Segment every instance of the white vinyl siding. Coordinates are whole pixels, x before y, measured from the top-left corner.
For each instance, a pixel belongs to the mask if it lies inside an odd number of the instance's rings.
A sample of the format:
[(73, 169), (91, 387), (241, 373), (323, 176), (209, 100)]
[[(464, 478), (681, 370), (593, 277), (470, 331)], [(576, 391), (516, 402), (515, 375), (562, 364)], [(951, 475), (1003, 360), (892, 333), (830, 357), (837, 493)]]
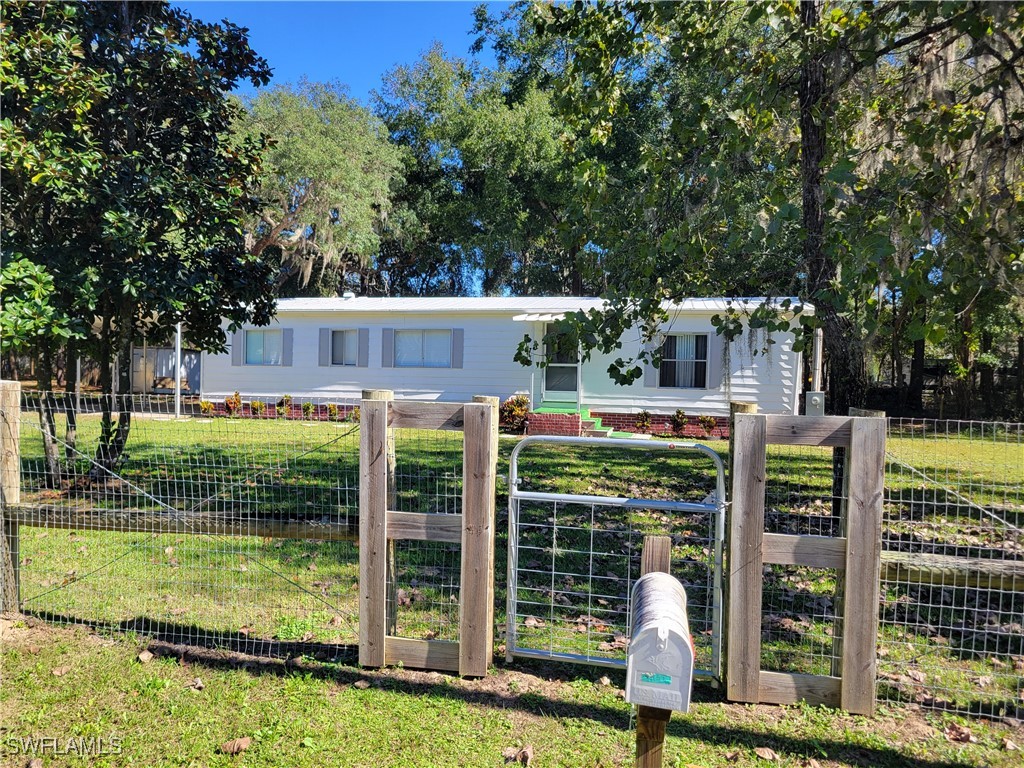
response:
[(690, 388), (703, 389), (707, 387), (708, 373), (708, 334), (675, 334), (667, 336), (662, 347), (662, 353), (659, 374), (659, 388)]
[(245, 335), (245, 365), (260, 366), (279, 366), (283, 364), (283, 342), (281, 330), (246, 330)]
[(356, 366), (358, 362), (358, 330), (353, 329), (349, 330), (333, 330), (331, 336), (331, 364), (337, 366)]
[(394, 367), (448, 368), (452, 368), (452, 330), (395, 330), (394, 335)]

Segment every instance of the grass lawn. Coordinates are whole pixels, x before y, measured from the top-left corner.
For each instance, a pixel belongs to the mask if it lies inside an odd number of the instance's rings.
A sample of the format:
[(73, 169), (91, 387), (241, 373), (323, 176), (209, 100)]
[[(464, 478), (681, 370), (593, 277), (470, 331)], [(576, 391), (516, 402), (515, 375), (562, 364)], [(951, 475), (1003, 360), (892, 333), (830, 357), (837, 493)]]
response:
[[(129, 750), (137, 764), (218, 764), (217, 744), (249, 734), (254, 744), (236, 762), (322, 765), (323, 754), (355, 755), (336, 764), (464, 765), (501, 763), (501, 749), (533, 743), (537, 765), (628, 764), (632, 746), (628, 707), (614, 696), (617, 685), (594, 683), (605, 673), (592, 667), (537, 668), (518, 663), (476, 683), (396, 669), (366, 675), (370, 688), (351, 687), (360, 671), (326, 661), (355, 641), (358, 550), (354, 543), (189, 536), (186, 528), (174, 533), (68, 531), (25, 526), (22, 533), (22, 595), (26, 612), (129, 631), (114, 636), (36, 626), (11, 628), (15, 641), (4, 643), (5, 680), (24, 681), (14, 689), (4, 684), (4, 721), (44, 736), (72, 712), (83, 734), (125, 723), (121, 735), (152, 733)], [(22, 428), (26, 502), (80, 507), (166, 511), (166, 505), (203, 515), (355, 522), (358, 485), (358, 431), (350, 424), (244, 419), (136, 420), (120, 480), (87, 492), (42, 488), (40, 435), (27, 414)], [(695, 642), (706, 661), (710, 627), (706, 610), (709, 519), (650, 513), (534, 506), (523, 511), (534, 527), (524, 533), (519, 565), (532, 607), (519, 610), (520, 632), (560, 650), (624, 658), (625, 589), (637, 570), (643, 532), (673, 534), (674, 571), (689, 583)], [(885, 584), (879, 661), (880, 693), (889, 698), (994, 714), (1020, 712), (1024, 671), (1024, 596)], [(751, 749), (769, 745), (795, 766), (806, 756), (837, 764), (985, 765), (1004, 760), (999, 733), (972, 719), (979, 744), (951, 743), (941, 734), (954, 719), (897, 707), (868, 722), (810, 708), (736, 707), (715, 702), (713, 689), (700, 683), (693, 717), (673, 719), (669, 764), (723, 765), (737, 749), (739, 765), (757, 760)], [(530, 490), (697, 500), (714, 487), (709, 464), (640, 447), (634, 451), (534, 447), (524, 452), (520, 472)], [(827, 674), (834, 631), (835, 573), (767, 569), (762, 666), (767, 669)], [(955, 435), (937, 449), (916, 434), (890, 439), (889, 454), (1019, 524), (1023, 519), (1024, 447), (1008, 443), (991, 445)], [(899, 546), (989, 551), (998, 543), (1004, 557), (1021, 559), (1021, 542), (929, 482), (889, 467), (886, 535)], [(458, 546), (410, 543), (397, 550), (399, 635), (453, 640), (457, 624)], [(820, 449), (772, 447), (769, 459), (769, 523), (776, 530), (808, 533), (835, 526), (830, 508), (831, 456)], [(398, 433), (397, 490), (400, 510), (458, 512), (461, 488), (461, 434), (403, 430)], [(184, 667), (163, 657), (144, 666), (132, 661), (140, 645), (153, 639), (214, 647)], [(499, 477), (496, 622), (504, 626), (506, 485)], [(98, 434), (98, 418), (81, 419), (79, 445), (90, 450)], [(498, 474), (505, 476), (514, 439), (502, 438)], [(215, 712), (196, 713), (213, 691), (223, 691)], [(76, 683), (49, 674), (63, 665), (76, 669)], [(391, 740), (417, 750), (402, 759), (389, 748)], [(208, 686), (200, 693), (185, 685), (198, 674)], [(301, 659), (284, 668), (266, 657)], [(388, 728), (400, 719), (415, 721), (414, 727)], [(728, 443), (713, 442), (724, 456)]]
[[(102, 756), (44, 755), (44, 765), (144, 766), (502, 766), (504, 750), (533, 749), (532, 766), (631, 766), (634, 736), (629, 707), (620, 697), (621, 676), (577, 667), (539, 666), (497, 667), (483, 680), (465, 681), (445, 675), (398, 669), (373, 671), (301, 657), (285, 663), (219, 651), (201, 652), (181, 646), (149, 644), (156, 657), (144, 664), (137, 657), (147, 641), (131, 634), (103, 635), (80, 628), (57, 628), (31, 620), (2, 621), (0, 710), (0, 765), (25, 766), (31, 756), (14, 753), (24, 737), (56, 737), (63, 746), (72, 736), (120, 742), (121, 753)], [(877, 717), (865, 719), (807, 706), (784, 707), (729, 705), (713, 699), (708, 688), (699, 685), (690, 714), (674, 714), (668, 730), (665, 766), (755, 766), (767, 763), (755, 750), (771, 749), (779, 766), (1018, 766), (1020, 757), (1007, 743), (1024, 743), (1024, 734), (1004, 724), (921, 712), (912, 707), (881, 707)], [(248, 750), (233, 756), (221, 752), (225, 742), (249, 738)]]

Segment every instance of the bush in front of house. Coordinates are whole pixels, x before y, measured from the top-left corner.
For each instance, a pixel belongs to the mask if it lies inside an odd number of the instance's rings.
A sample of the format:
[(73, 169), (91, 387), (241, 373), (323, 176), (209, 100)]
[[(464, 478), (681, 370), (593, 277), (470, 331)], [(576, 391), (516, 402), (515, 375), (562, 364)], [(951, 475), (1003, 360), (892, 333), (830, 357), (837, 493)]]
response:
[(649, 433), (652, 424), (650, 411), (645, 410), (641, 410), (637, 415), (635, 426), (639, 433)]
[(679, 436), (683, 435), (688, 422), (687, 415), (683, 409), (678, 409), (670, 416), (670, 423), (672, 431), (675, 435)]
[(290, 394), (285, 394), (276, 402), (276, 413), (279, 418), (288, 418), (290, 415), (290, 411), (293, 398)]
[(313, 415), (316, 408), (315, 404), (307, 401), (308, 402), (303, 402), (301, 407), (303, 416), (304, 419), (309, 420), (313, 418)]
[(700, 415), (697, 420), (700, 427), (706, 436), (711, 436), (714, 430), (717, 426), (717, 421), (714, 416), (706, 415)]
[(214, 415), (215, 407), (213, 402), (203, 400), (199, 402), (199, 407), (201, 415), (209, 416)]
[(224, 402), (226, 414), (229, 416), (239, 415), (241, 413), (242, 403), (240, 394), (237, 390), (234, 394), (227, 397)]
[(520, 434), (524, 432), (530, 405), (528, 395), (514, 395), (502, 403), (499, 408), (499, 425), (504, 431)]
[(262, 417), (266, 415), (268, 408), (267, 403), (259, 400), (251, 401), (250, 410), (252, 415), (258, 417)]
[(329, 403), (327, 406), (327, 417), (329, 421), (339, 421), (339, 409), (337, 405), (333, 403)]
[(358, 424), (360, 421), (360, 408), (356, 406), (352, 408), (347, 417), (347, 422)]

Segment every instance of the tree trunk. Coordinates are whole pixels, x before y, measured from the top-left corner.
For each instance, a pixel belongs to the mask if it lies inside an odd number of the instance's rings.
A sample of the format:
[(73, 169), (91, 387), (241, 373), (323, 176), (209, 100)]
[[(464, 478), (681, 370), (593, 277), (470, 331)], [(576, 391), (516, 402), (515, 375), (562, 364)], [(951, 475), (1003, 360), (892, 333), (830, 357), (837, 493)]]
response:
[(958, 419), (970, 420), (972, 416), (974, 389), (974, 358), (972, 344), (973, 315), (969, 309), (962, 315), (955, 351), (955, 358), (958, 369), (955, 373), (954, 389), (957, 403)]
[(1018, 414), (1016, 418), (1021, 418), (1021, 413), (1024, 412), (1024, 335), (1018, 335), (1017, 342), (1018, 352), (1016, 370), (1016, 407)]
[(65, 380), (65, 406), (66, 422), (65, 445), (65, 458), (69, 473), (73, 475), (77, 454), (77, 416), (76, 405), (77, 363), (79, 352), (78, 345), (73, 341), (68, 343), (65, 354), (67, 374)]
[[(982, 405), (984, 412), (991, 417), (996, 411), (995, 382), (995, 369), (988, 361), (979, 366), (980, 391), (982, 399)], [(982, 353), (991, 353), (993, 346), (993, 339), (990, 333), (982, 332), (980, 347)]]
[(55, 404), (52, 390), (53, 380), (53, 364), (52, 353), (46, 345), (40, 353), (39, 379), (38, 377), (40, 427), (44, 451), (45, 486), (49, 488), (59, 488), (61, 479), (61, 466), (59, 458), (59, 450), (56, 437), (56, 428), (53, 410)]
[[(92, 467), (89, 476), (91, 481), (102, 481), (114, 473), (122, 457), (130, 433), (132, 397), (130, 393), (131, 387), (131, 334), (126, 334), (119, 339), (118, 394), (112, 395), (113, 376), (111, 371), (112, 345), (108, 342), (102, 344), (101, 359), (101, 386), (103, 390), (101, 435)], [(119, 415), (115, 426), (113, 416), (115, 412)]]
[[(850, 407), (863, 407), (867, 387), (863, 346), (860, 336), (852, 321), (840, 315), (841, 299), (833, 287), (839, 271), (825, 251), (825, 217), (822, 167), (826, 152), (826, 121), (831, 113), (827, 83), (825, 54), (812, 49), (805, 52), (800, 74), (798, 90), (801, 139), (801, 168), (803, 232), (802, 254), (808, 277), (808, 290), (823, 324), (828, 375), (828, 403), (832, 413), (845, 415)], [(822, 0), (801, 0), (800, 11), (801, 23), (808, 32), (809, 45), (814, 46), (812, 30), (819, 24)]]

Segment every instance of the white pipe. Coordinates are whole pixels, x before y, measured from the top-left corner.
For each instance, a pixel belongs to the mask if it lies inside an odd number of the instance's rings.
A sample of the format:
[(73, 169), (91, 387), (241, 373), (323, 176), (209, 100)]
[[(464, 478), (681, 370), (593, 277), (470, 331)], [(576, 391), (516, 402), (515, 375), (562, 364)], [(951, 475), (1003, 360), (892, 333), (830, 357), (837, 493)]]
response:
[(822, 392), (823, 345), (823, 328), (815, 328), (812, 349), (812, 370), (811, 391)]
[(175, 403), (175, 418), (181, 418), (181, 376), (182, 334), (181, 323), (176, 324), (175, 343), (175, 366), (174, 370), (175, 374), (174, 379)]
[(81, 413), (81, 358), (80, 356), (76, 358), (76, 364), (75, 385), (76, 413)]

